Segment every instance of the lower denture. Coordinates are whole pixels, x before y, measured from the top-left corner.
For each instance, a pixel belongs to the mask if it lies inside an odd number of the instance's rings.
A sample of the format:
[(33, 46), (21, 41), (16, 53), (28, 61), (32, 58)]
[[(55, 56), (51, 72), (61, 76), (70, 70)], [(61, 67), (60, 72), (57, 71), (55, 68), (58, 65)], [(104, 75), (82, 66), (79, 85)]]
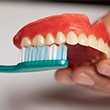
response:
[[(24, 44), (20, 42), (25, 41), (21, 40), (26, 37), (27, 38), (29, 43), (24, 43), (29, 46), (34, 45), (35, 47), (36, 43), (33, 39), (37, 39), (38, 36), (42, 36), (43, 37), (41, 43), (39, 44), (40, 46), (45, 45), (57, 44), (58, 45), (64, 44), (67, 46), (68, 50), (67, 55), (67, 59), (69, 63), (69, 67), (74, 68), (75, 68), (85, 63), (86, 62), (95, 63), (99, 60), (103, 59), (104, 58), (110, 57), (110, 50), (109, 48), (110, 44), (109, 37), (110, 37), (108, 32), (102, 20), (99, 20), (96, 24), (92, 25), (90, 23), (87, 17), (87, 16), (80, 14), (61, 14), (63, 15), (58, 15), (45, 18), (31, 23), (22, 28), (15, 36), (13, 40), (15, 45), (19, 48), (23, 48), (20, 46), (24, 46)], [(47, 42), (46, 39), (49, 40), (47, 39), (51, 38), (51, 40)], [(74, 39), (72, 42), (72, 38), (70, 37), (74, 37)], [(30, 42), (31, 40), (32, 44)], [(53, 41), (52, 39), (53, 37)], [(96, 62), (95, 60), (96, 58)]]

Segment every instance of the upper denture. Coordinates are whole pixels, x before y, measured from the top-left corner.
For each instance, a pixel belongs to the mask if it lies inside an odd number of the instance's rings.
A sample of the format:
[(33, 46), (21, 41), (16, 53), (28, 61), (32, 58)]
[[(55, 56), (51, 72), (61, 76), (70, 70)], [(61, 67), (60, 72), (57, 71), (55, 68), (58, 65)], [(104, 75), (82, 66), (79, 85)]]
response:
[[(78, 42), (76, 37), (79, 37), (79, 39), (84, 38), (86, 43), (83, 44), (88, 45), (86, 41), (88, 37), (92, 35), (96, 37), (97, 40), (101, 38), (104, 39), (102, 40), (110, 46), (109, 35), (104, 24), (102, 20), (99, 20), (96, 24), (92, 25), (90, 24), (89, 20), (86, 15), (82, 14), (63, 14), (61, 15), (52, 16), (42, 19), (38, 20), (27, 25), (22, 28), (15, 36), (13, 40), (15, 45), (20, 49), (23, 44), (22, 43), (22, 41), (24, 37), (26, 41), (27, 39), (25, 38), (28, 38), (29, 46), (30, 44), (30, 40), (32, 43), (32, 45), (45, 45), (45, 43), (49, 45), (50, 44), (56, 42), (57, 44), (62, 43), (64, 43), (66, 41), (70, 43), (71, 44), (73, 42), (77, 44)], [(68, 39), (68, 37), (70, 38), (69, 34), (74, 34), (74, 41), (70, 41)], [(40, 42), (35, 42), (34, 38), (35, 39), (41, 39), (41, 44), (38, 43)], [(48, 40), (49, 36), (51, 39), (52, 40)], [(82, 43), (82, 41), (79, 40), (79, 43)], [(28, 43), (26, 44), (27, 46), (28, 44)], [(62, 37), (57, 37), (60, 36)]]

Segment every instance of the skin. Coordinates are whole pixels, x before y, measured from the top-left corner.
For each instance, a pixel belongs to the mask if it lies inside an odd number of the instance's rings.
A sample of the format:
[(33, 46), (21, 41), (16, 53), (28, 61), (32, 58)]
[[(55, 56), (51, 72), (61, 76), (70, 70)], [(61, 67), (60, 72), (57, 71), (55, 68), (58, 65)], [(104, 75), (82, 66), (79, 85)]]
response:
[[(55, 74), (55, 77), (57, 81), (61, 83), (75, 86), (81, 88), (83, 88), (92, 92), (96, 94), (98, 94), (106, 96), (110, 96), (110, 58), (102, 60), (101, 61), (96, 64), (95, 64), (91, 66), (84, 66), (84, 65), (77, 68), (78, 69), (72, 70), (71, 68), (61, 69), (57, 70)], [(104, 22), (107, 28), (109, 33), (110, 33), (110, 11), (109, 13), (105, 15), (102, 19)]]

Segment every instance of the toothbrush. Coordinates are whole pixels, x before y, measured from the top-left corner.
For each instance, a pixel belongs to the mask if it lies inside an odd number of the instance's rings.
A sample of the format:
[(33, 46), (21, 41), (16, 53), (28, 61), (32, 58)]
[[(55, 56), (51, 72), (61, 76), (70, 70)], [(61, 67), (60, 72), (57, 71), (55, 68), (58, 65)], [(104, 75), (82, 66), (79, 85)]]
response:
[(94, 64), (100, 60), (105, 58), (109, 58), (110, 56), (110, 42), (109, 37), (110, 37), (106, 28), (102, 20), (100, 19), (96, 24), (92, 25), (89, 21), (88, 17), (86, 15), (82, 14), (65, 13), (65, 14), (50, 16), (30, 23), (25, 26), (14, 36), (13, 41), (15, 45), (15, 46), (19, 48), (21, 52), (21, 56), (20, 61), (17, 65), (5, 66), (1, 65), (0, 68), (0, 72), (9, 72), (13, 73), (18, 72), (29, 72), (56, 69), (69, 67), (74, 69), (75, 68), (79, 66), (84, 64), (89, 65)]

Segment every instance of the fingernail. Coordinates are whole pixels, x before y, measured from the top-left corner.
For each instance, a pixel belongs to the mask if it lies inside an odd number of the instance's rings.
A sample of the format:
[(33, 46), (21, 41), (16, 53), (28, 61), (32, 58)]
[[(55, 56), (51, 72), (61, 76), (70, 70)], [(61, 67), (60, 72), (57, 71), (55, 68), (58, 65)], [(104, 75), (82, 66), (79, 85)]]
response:
[(95, 82), (94, 81), (93, 79), (84, 73), (81, 73), (80, 75), (75, 78), (74, 77), (74, 82), (81, 85), (93, 86)]
[(99, 70), (100, 73), (102, 74), (110, 77), (110, 65), (106, 64), (104, 64)]
[(63, 75), (59, 80), (60, 83), (67, 84), (69, 85), (74, 84), (72, 80), (69, 76), (65, 75)]

